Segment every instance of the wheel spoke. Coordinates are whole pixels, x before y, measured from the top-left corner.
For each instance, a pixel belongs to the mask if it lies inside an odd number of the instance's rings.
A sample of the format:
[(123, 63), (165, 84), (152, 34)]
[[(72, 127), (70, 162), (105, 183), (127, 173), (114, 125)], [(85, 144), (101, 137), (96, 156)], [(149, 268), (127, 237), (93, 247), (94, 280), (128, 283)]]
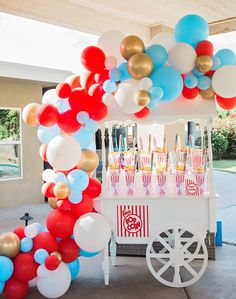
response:
[(184, 253), (184, 258), (193, 259), (191, 260), (196, 259), (204, 259), (205, 257), (205, 255), (203, 254), (193, 254), (195, 253), (191, 254), (190, 252), (187, 254)]
[(180, 269), (179, 265), (176, 265), (175, 263), (174, 268), (175, 272), (173, 280), (174, 285), (175, 284), (179, 284), (183, 281), (181, 281), (180, 273)]
[(172, 260), (171, 260), (167, 262), (157, 273), (158, 276), (161, 276), (171, 265), (172, 264)]
[(183, 265), (190, 274), (194, 277), (195, 277), (199, 274), (185, 261), (183, 261)]
[(170, 259), (170, 254), (160, 253), (153, 253), (149, 254), (150, 259), (151, 258), (153, 258), (160, 259), (158, 258), (162, 259), (160, 258), (166, 258)]
[(194, 236), (192, 237), (191, 238), (181, 249), (184, 253), (192, 244), (193, 243), (196, 241), (196, 237)]
[(174, 230), (173, 234), (174, 232), (174, 245), (175, 249), (179, 249), (180, 245), (179, 239), (179, 235), (178, 228), (175, 227)]
[(172, 249), (170, 245), (160, 236), (158, 235), (156, 238), (169, 252), (173, 250)]

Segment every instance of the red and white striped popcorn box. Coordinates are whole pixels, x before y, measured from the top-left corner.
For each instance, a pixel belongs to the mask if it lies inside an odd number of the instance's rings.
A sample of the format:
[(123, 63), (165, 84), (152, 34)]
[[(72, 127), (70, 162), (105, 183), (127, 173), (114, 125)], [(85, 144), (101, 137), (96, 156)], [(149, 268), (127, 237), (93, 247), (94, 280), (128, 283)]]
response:
[(203, 195), (204, 191), (206, 191), (205, 176), (205, 174), (203, 173), (200, 174), (196, 174), (195, 178), (196, 180), (196, 184), (197, 182), (198, 187)]
[(144, 190), (144, 194), (146, 195), (150, 195), (151, 180), (152, 176), (152, 172), (150, 171), (142, 171), (142, 178)]
[(125, 175), (127, 190), (127, 194), (129, 195), (133, 195), (134, 191), (134, 186), (135, 176), (135, 172), (133, 171), (125, 171)]
[(109, 173), (111, 186), (112, 194), (114, 195), (118, 195), (119, 188), (120, 174), (119, 170), (111, 170)]
[(177, 195), (183, 195), (184, 193), (184, 187), (185, 179), (185, 175), (186, 174), (177, 172), (175, 176), (176, 184), (176, 191)]
[(188, 177), (185, 181), (185, 195), (188, 196), (199, 196), (203, 195), (203, 190), (200, 188), (199, 187), (198, 183), (193, 180), (189, 178)]
[(164, 174), (162, 173), (158, 174), (157, 175), (157, 186), (158, 194), (162, 196), (166, 194), (166, 187), (167, 183), (166, 185), (167, 177), (165, 172)]

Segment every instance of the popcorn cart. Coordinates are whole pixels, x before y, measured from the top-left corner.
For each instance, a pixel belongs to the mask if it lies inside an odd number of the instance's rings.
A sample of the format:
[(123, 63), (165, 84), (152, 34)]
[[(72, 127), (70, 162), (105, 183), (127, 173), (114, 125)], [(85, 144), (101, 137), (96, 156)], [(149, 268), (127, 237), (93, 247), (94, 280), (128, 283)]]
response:
[[(108, 219), (112, 228), (112, 236), (109, 248), (105, 248), (103, 266), (105, 285), (109, 284), (110, 259), (109, 250), (112, 264), (116, 264), (116, 244), (146, 244), (146, 262), (151, 273), (160, 282), (171, 287), (186, 287), (197, 281), (203, 274), (206, 269), (208, 260), (208, 254), (204, 239), (208, 233), (215, 233), (215, 217), (216, 197), (213, 184), (212, 151), (211, 140), (211, 126), (216, 113), (215, 101), (205, 100), (199, 98), (192, 101), (181, 98), (171, 103), (159, 104), (156, 110), (152, 111), (148, 118), (140, 121), (144, 125), (155, 123), (165, 124), (179, 122), (186, 124), (189, 120), (199, 123), (202, 141), (205, 133), (207, 137), (200, 148), (186, 147), (182, 149), (178, 144), (177, 139), (174, 152), (167, 151), (165, 141), (161, 149), (155, 148), (145, 151), (141, 149), (132, 149), (121, 152), (114, 152), (111, 148), (107, 158), (105, 147), (105, 129), (108, 129), (110, 144), (112, 140), (112, 125), (119, 122), (125, 124), (132, 123), (138, 123), (139, 121), (131, 116), (127, 116), (116, 107), (111, 110), (106, 123), (101, 124), (101, 129), (103, 141), (102, 153), (103, 167), (102, 171), (103, 189), (100, 204), (101, 213)], [(119, 162), (122, 156), (123, 165)]]

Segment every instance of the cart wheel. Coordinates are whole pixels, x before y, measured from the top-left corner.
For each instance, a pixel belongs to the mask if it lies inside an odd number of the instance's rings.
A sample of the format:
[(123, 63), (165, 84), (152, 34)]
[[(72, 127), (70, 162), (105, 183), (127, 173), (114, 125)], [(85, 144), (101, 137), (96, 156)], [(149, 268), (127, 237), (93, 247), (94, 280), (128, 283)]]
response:
[(153, 276), (159, 281), (164, 284), (171, 287), (186, 287), (196, 282), (203, 274), (207, 266), (208, 256), (206, 245), (202, 237), (197, 234), (192, 232), (192, 230), (175, 227), (171, 227), (161, 230), (151, 238), (146, 251), (146, 259), (148, 267)]

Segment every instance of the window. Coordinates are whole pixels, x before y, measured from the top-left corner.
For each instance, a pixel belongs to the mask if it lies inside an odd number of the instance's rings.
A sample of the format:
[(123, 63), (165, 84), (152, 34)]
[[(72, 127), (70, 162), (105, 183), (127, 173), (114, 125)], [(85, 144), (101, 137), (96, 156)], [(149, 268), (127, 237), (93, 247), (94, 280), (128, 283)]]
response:
[(22, 178), (22, 151), (21, 128), (21, 110), (17, 108), (0, 108), (0, 181), (3, 180), (17, 179)]

